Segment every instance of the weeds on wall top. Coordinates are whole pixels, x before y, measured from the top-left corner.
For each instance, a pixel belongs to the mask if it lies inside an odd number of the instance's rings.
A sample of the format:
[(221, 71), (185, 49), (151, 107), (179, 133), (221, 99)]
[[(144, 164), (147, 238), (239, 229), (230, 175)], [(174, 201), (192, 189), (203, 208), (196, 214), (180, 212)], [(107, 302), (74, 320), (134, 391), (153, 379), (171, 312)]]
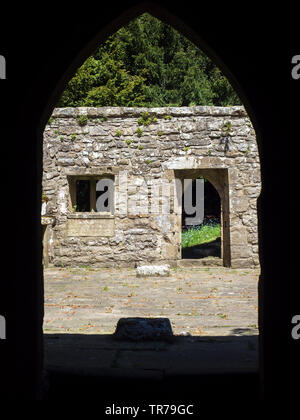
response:
[(152, 115), (148, 112), (143, 112), (145, 113), (142, 113), (140, 118), (138, 120), (138, 125), (147, 126), (148, 126), (153, 123), (157, 122), (157, 118), (156, 115)]

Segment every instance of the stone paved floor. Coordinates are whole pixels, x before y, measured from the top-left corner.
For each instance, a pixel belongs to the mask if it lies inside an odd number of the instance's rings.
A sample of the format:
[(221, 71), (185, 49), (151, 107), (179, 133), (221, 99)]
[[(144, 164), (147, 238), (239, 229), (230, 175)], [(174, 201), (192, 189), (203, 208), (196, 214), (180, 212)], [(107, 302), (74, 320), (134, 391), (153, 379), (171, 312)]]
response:
[[(112, 378), (117, 381), (126, 378), (137, 380), (173, 381), (174, 377), (187, 375), (191, 376), (214, 373), (219, 374), (243, 373), (257, 374), (258, 368), (257, 291), (258, 270), (234, 270), (222, 267), (214, 268), (203, 268), (179, 268), (171, 270), (170, 277), (158, 277), (138, 278), (133, 269), (51, 268), (45, 269), (45, 310), (44, 325), (45, 371), (52, 375), (63, 375)], [(117, 322), (122, 317), (169, 317), (175, 337), (172, 343), (160, 341), (141, 342), (117, 341), (112, 334), (115, 330)], [(184, 332), (191, 335), (180, 335)]]
[(211, 268), (173, 268), (169, 277), (157, 277), (137, 278), (134, 269), (57, 268), (53, 267), (44, 270), (45, 288), (45, 302), (44, 333), (61, 333), (110, 334), (114, 332), (118, 319), (122, 317), (166, 317), (170, 319), (174, 335), (187, 332), (194, 336), (222, 336), (257, 335), (258, 314), (257, 289), (259, 271), (248, 269), (233, 269), (221, 267)]

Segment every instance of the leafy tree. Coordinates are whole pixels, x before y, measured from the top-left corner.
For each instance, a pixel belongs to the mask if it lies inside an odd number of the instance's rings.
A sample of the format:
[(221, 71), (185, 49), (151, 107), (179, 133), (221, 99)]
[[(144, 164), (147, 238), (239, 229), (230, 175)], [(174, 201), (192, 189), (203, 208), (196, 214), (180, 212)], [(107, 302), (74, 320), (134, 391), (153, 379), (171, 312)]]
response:
[(168, 25), (145, 13), (122, 28), (108, 38), (78, 70), (67, 86), (60, 99), (58, 106), (147, 106), (151, 107), (168, 106), (214, 105), (235, 105), (240, 104), (240, 100), (225, 77), (209, 58), (192, 43)]

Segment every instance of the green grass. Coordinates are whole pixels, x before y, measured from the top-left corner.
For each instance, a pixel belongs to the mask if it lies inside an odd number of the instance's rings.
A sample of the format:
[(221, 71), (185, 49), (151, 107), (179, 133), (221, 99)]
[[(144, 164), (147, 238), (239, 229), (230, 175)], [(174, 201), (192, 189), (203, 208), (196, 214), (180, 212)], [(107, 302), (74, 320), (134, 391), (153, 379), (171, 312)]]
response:
[(192, 246), (206, 243), (214, 240), (221, 236), (221, 229), (220, 224), (216, 224), (212, 226), (208, 225), (204, 225), (199, 228), (192, 228), (182, 232), (182, 248), (192, 247)]

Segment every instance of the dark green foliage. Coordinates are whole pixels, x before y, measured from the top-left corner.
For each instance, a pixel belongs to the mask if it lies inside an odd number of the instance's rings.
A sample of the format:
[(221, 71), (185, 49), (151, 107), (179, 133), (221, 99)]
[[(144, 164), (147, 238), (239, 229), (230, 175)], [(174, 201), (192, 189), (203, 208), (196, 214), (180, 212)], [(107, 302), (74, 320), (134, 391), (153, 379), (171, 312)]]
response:
[(57, 106), (142, 106), (149, 107), (172, 106), (210, 105), (237, 105), (241, 102), (227, 80), (209, 58), (205, 55), (192, 43), (172, 28), (146, 13), (145, 13), (109, 37), (79, 69), (67, 86)]

